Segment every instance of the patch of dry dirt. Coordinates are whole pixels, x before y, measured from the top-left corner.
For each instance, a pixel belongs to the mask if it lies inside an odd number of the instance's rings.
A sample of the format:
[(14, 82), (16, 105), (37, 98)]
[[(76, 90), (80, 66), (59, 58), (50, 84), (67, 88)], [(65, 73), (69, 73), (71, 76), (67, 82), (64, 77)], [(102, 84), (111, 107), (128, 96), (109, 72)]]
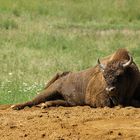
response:
[(102, 108), (94, 109), (87, 106), (81, 107), (52, 107), (45, 110), (41, 110), (41, 109), (36, 107), (30, 108), (25, 108), (24, 110), (18, 111), (13, 110), (9, 109), (9, 106), (1, 105), (0, 108), (0, 140), (21, 140), (19, 139), (32, 140), (46, 139), (49, 140), (81, 140), (94, 140), (104, 139), (102, 140), (117, 139), (140, 140), (140, 109), (131, 107), (123, 108), (118, 107), (114, 108)]

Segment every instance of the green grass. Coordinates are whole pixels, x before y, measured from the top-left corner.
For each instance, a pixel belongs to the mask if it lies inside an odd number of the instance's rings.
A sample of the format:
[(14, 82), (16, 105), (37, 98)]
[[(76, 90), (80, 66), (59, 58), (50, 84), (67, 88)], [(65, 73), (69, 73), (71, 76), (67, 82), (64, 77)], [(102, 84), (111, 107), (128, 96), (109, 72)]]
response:
[(0, 104), (9, 104), (21, 102), (31, 99), (42, 89), (47, 81), (57, 72), (66, 71), (64, 70), (78, 71), (95, 65), (99, 56), (101, 58), (114, 52), (118, 48), (127, 48), (132, 54), (136, 62), (140, 67), (140, 1), (138, 0), (86, 0), (35, 0), (31, 0), (28, 2), (25, 0), (0, 0), (0, 73)]

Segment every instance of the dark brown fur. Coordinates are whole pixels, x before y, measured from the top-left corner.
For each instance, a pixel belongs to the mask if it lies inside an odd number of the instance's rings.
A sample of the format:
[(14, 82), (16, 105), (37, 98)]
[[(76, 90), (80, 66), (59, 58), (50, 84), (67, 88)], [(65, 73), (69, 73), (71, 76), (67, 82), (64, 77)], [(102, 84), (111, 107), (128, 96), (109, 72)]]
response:
[[(124, 49), (120, 49), (112, 55), (105, 58), (102, 61), (106, 66), (107, 67), (105, 71), (103, 74), (98, 65), (94, 67), (78, 72), (68, 72), (60, 74), (55, 75), (52, 79), (47, 85), (44, 91), (36, 97), (31, 101), (25, 103), (12, 106), (13, 109), (22, 109), (26, 106), (33, 107), (31, 106), (37, 105), (44, 102), (43, 107), (54, 106), (62, 105), (65, 106), (88, 105), (92, 107), (103, 107), (105, 106), (112, 107), (119, 104), (124, 105), (130, 105), (131, 100), (138, 83), (138, 78), (139, 71), (135, 63), (132, 63), (129, 67), (124, 70), (122, 69), (121, 64), (127, 62), (129, 58), (128, 52)], [(121, 84), (117, 83), (117, 85), (115, 85), (118, 89), (111, 93), (106, 92), (106, 88), (108, 85), (109, 77), (113, 79), (114, 78), (116, 78), (117, 73), (121, 73), (122, 79)], [(104, 74), (105, 72), (107, 77), (106, 79)]]
[(139, 75), (139, 81), (135, 91), (133, 97), (131, 101), (131, 105), (135, 107), (140, 107), (140, 72)]

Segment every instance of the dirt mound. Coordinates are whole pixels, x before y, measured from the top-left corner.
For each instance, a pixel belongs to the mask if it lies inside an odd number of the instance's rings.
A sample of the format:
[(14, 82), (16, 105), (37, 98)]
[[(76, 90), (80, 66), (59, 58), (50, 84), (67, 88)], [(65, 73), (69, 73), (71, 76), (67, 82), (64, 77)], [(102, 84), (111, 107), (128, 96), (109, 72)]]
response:
[(102, 108), (94, 109), (87, 106), (81, 107), (52, 107), (45, 110), (41, 110), (41, 109), (36, 107), (30, 108), (25, 108), (24, 110), (18, 111), (13, 110), (9, 109), (9, 106), (5, 106), (1, 105), (0, 108), (0, 140), (21, 140), (19, 139), (34, 140), (44, 139), (51, 140), (76, 140), (80, 139), (80, 140), (109, 139), (132, 139), (136, 140), (136, 139), (140, 140), (140, 110), (132, 107), (122, 108), (118, 107), (114, 108)]

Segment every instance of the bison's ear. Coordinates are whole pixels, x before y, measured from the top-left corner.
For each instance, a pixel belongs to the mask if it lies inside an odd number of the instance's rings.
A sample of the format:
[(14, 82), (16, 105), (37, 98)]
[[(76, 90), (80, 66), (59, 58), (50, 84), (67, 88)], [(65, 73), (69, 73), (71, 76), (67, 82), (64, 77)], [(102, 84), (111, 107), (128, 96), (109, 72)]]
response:
[(99, 57), (98, 59), (98, 64), (101, 71), (104, 71), (105, 69), (105, 65), (100, 62)]

